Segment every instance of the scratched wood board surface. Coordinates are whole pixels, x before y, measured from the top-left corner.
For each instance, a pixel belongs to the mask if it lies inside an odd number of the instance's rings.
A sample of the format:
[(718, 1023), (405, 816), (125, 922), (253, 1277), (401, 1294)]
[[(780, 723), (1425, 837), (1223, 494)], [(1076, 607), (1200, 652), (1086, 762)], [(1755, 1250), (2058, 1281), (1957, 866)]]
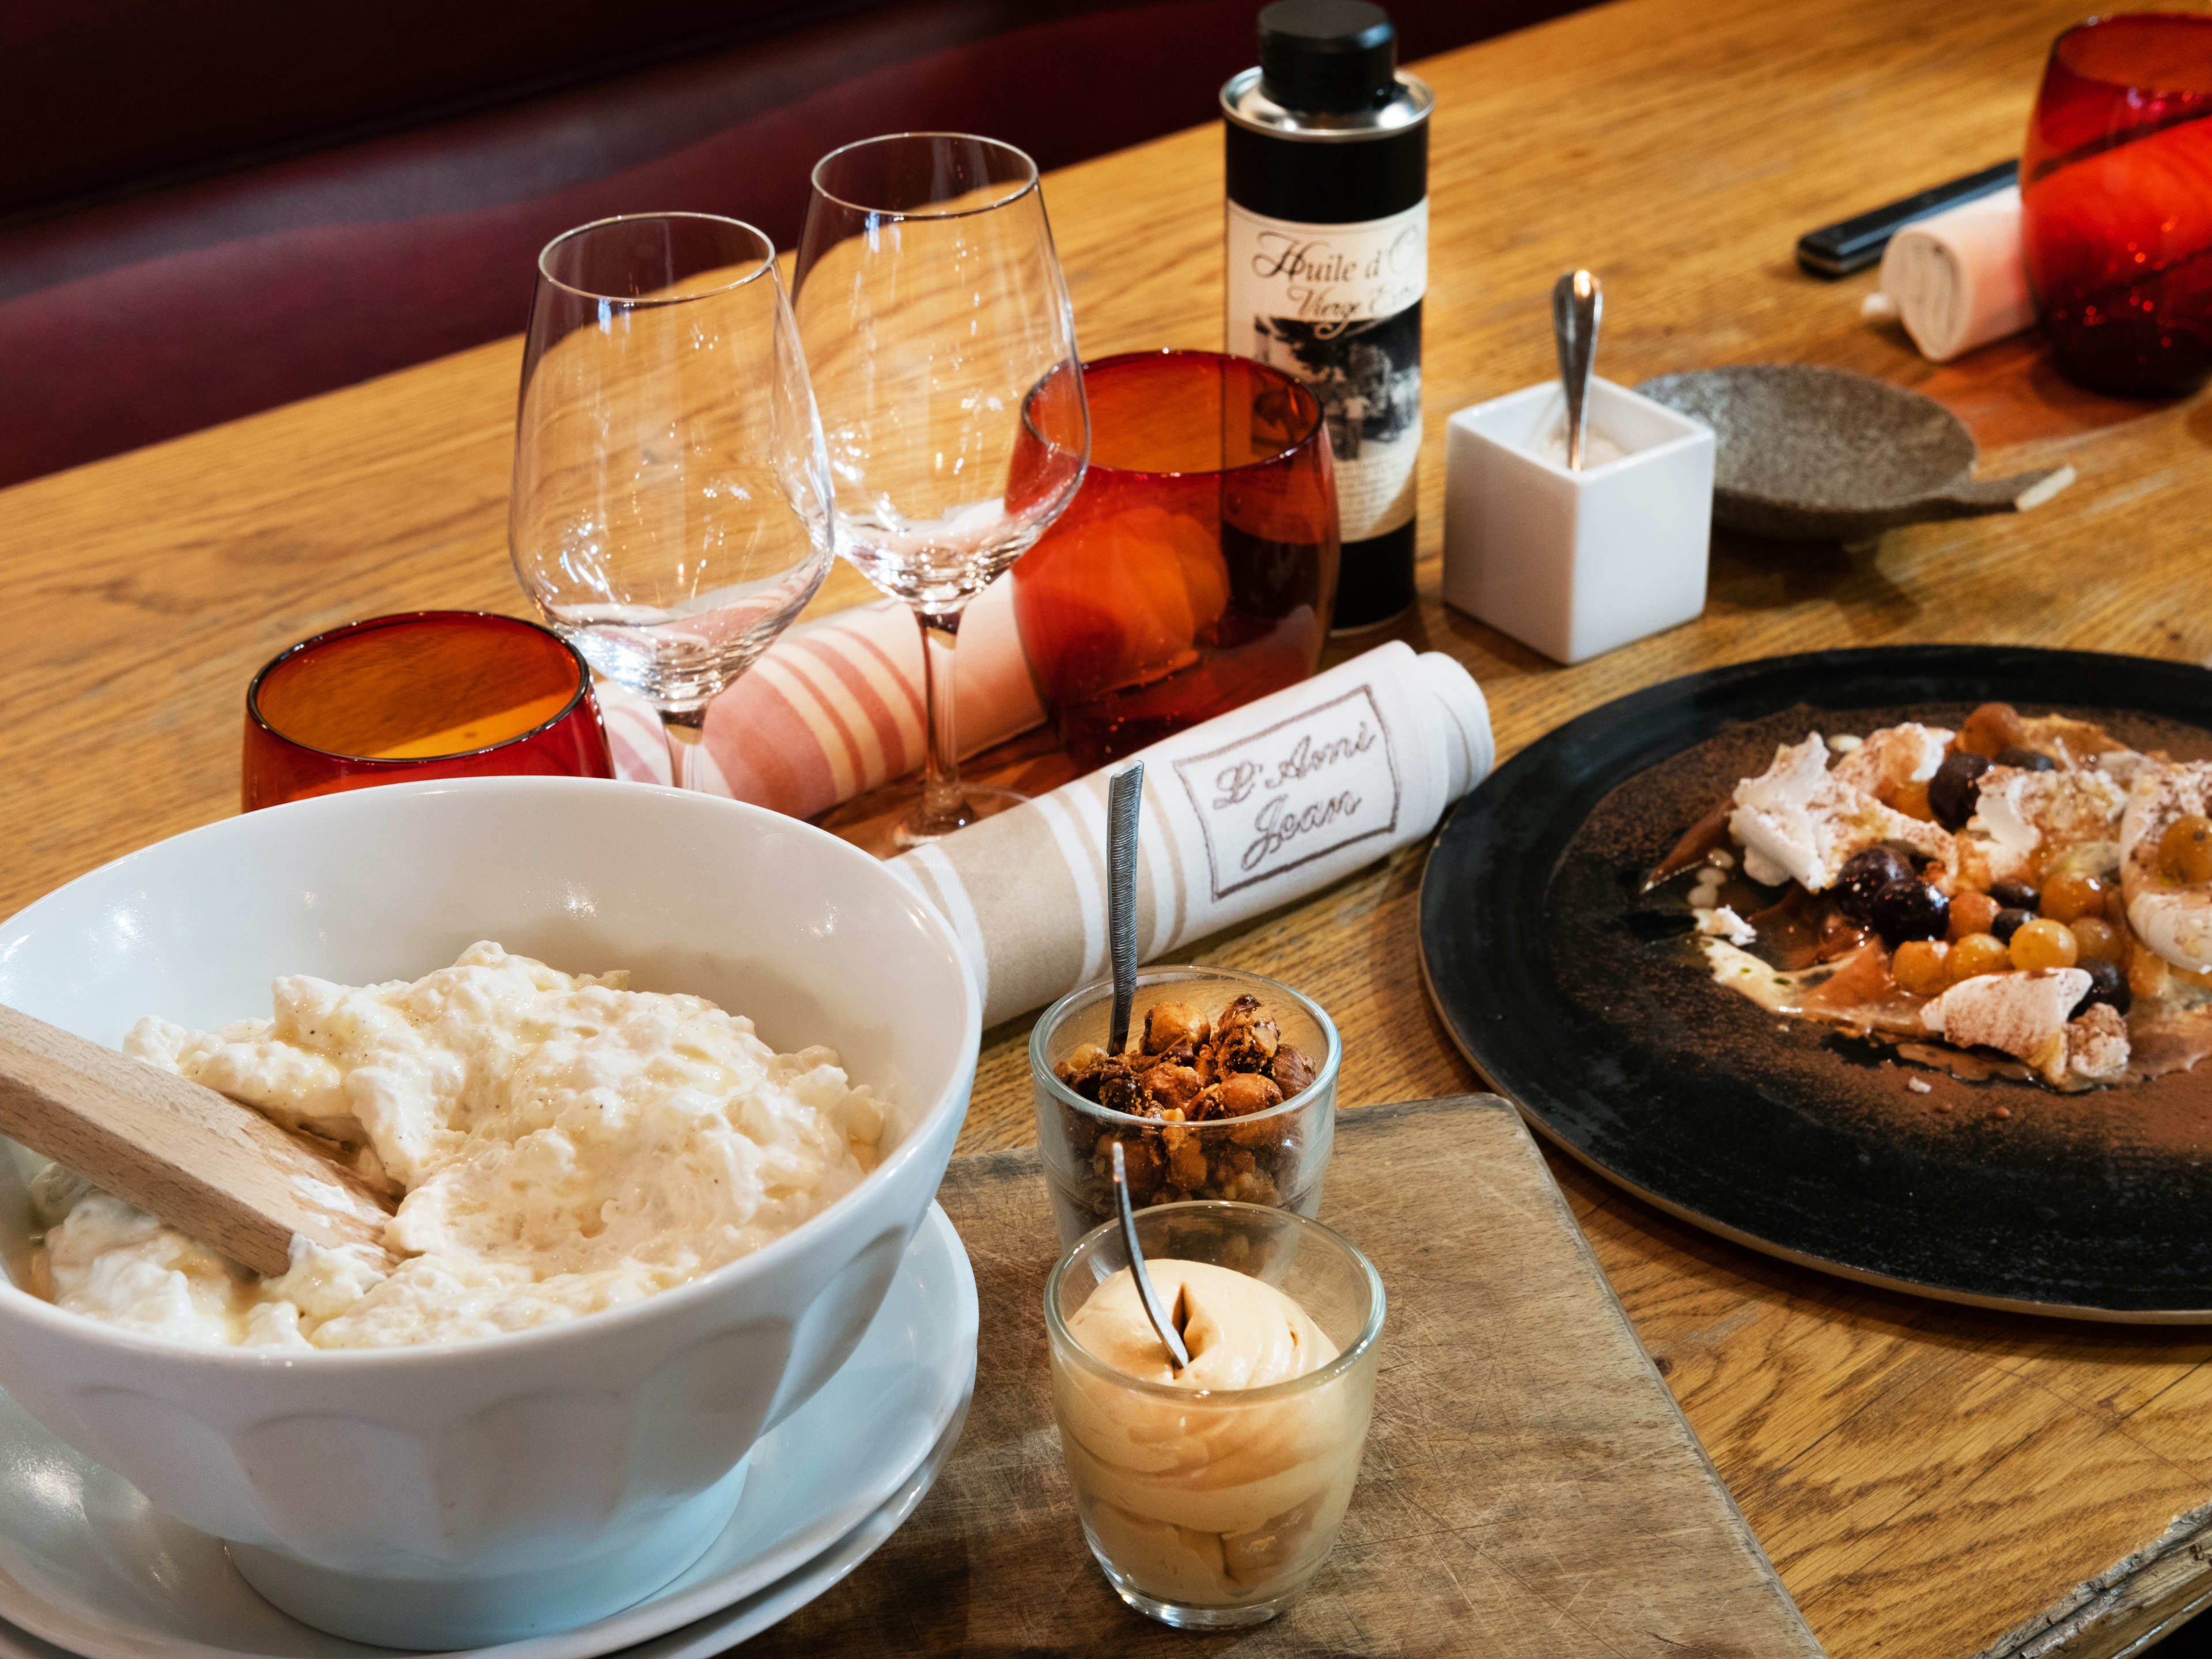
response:
[(1357, 1491), (1335, 1553), (1303, 1597), (1278, 1621), (1243, 1632), (1202, 1635), (1168, 1631), (1125, 1607), (1109, 1589), (1083, 1542), (1051, 1418), (1042, 1296), (1056, 1242), (1035, 1153), (1002, 1151), (957, 1159), (939, 1194), (975, 1264), (982, 1315), (975, 1398), (963, 1438), (934, 1491), (883, 1550), (822, 1599), (745, 1648), (746, 1659), (787, 1654), (836, 1659), (1018, 1652), (1025, 1655), (1412, 1656), (1480, 1652), (1488, 1659), (1555, 1659), (1559, 1655), (1779, 1659), (1820, 1651), (1629, 1325), (1527, 1132), (1509, 1104), (1491, 1095), (1373, 1106), (1341, 1120), (1321, 1212), (1374, 1260), (1389, 1297), (1375, 1418)]

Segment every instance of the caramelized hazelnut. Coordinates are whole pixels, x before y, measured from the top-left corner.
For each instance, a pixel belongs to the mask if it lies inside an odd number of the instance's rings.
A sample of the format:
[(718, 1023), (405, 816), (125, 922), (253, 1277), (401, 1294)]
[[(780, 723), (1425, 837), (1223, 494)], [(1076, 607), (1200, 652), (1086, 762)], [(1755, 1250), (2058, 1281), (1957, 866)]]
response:
[(1158, 1054), (1178, 1048), (1195, 1048), (1207, 1041), (1210, 1032), (1209, 1022), (1192, 1006), (1177, 1001), (1155, 1004), (1146, 1013), (1142, 1036), (1142, 1047), (1146, 1053)]
[(1154, 1104), (1162, 1109), (1182, 1109), (1187, 1112), (1205, 1086), (1196, 1070), (1189, 1066), (1162, 1063), (1146, 1073), (1146, 1088)]
[(1227, 1078), (1218, 1086), (1219, 1103), (1225, 1115), (1243, 1116), (1281, 1104), (1285, 1097), (1281, 1089), (1268, 1077), (1255, 1073), (1243, 1073)]
[(1194, 1191), (1203, 1186), (1206, 1177), (1206, 1164), (1199, 1135), (1189, 1130), (1170, 1130), (1165, 1132), (1168, 1144), (1167, 1176), (1175, 1185), (1187, 1191)]
[(1125, 1066), (1109, 1066), (1094, 1074), (1098, 1078), (1097, 1092), (1095, 1097), (1098, 1103), (1108, 1109), (1132, 1115), (1143, 1115), (1149, 1102), (1143, 1083)]
[(1294, 1097), (1310, 1085), (1317, 1075), (1316, 1068), (1299, 1048), (1284, 1042), (1278, 1048), (1268, 1073), (1287, 1098)]
[(1055, 1075), (1063, 1082), (1073, 1086), (1078, 1079), (1103, 1065), (1109, 1058), (1105, 1049), (1097, 1043), (1084, 1043), (1074, 1049), (1054, 1067)]
[(1118, 1138), (1123, 1147), (1126, 1170), (1132, 1202), (1146, 1202), (1160, 1183), (1164, 1165), (1158, 1149), (1148, 1137), (1121, 1137), (1110, 1132), (1097, 1138), (1091, 1162), (1094, 1172), (1103, 1178), (1111, 1179), (1111, 1148)]
[(1214, 1044), (1218, 1064), (1223, 1073), (1239, 1073), (1262, 1072), (1268, 1067), (1279, 1045), (1279, 1031), (1273, 1021), (1253, 1018), (1233, 1024), (1224, 1024), (1217, 1035)]

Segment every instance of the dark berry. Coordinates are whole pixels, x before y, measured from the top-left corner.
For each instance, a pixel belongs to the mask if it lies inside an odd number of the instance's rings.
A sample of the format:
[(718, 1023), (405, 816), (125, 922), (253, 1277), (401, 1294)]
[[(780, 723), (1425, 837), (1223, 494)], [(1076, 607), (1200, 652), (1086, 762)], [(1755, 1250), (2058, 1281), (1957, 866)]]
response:
[(1873, 902), (1880, 891), (1896, 882), (1911, 880), (1914, 872), (1909, 864), (1893, 848), (1877, 845), (1854, 854), (1841, 867), (1833, 889), (1838, 907), (1847, 917), (1863, 925), (1871, 921)]
[(1954, 750), (1946, 755), (1929, 784), (1929, 804), (1931, 811), (1943, 828), (1956, 832), (1972, 817), (1978, 803), (1979, 779), (1991, 763), (1986, 757), (1964, 750)]
[(2057, 763), (2053, 757), (2043, 752), (2021, 746), (2006, 746), (1996, 757), (1996, 764), (2031, 771), (2052, 771), (2057, 769)]
[(1906, 940), (1941, 939), (1947, 930), (1949, 901), (1942, 893), (1927, 883), (1911, 878), (1890, 883), (1875, 897), (1870, 920), (1887, 942), (1893, 946)]
[(2118, 965), (2104, 957), (2081, 957), (2075, 965), (2090, 974), (2090, 988), (2071, 1012), (2070, 1017), (2078, 1017), (2091, 1004), (2106, 1002), (2124, 1016), (2131, 1006), (2132, 993), (2126, 975)]
[(2039, 910), (2039, 895), (2037, 889), (2027, 884), (2016, 881), (2002, 881), (1994, 884), (1988, 889), (1990, 896), (2002, 908), (2023, 909), (2032, 914)]
[(2018, 929), (2033, 918), (2033, 913), (2025, 908), (2009, 907), (2000, 908), (1988, 930), (1998, 939), (2008, 945)]

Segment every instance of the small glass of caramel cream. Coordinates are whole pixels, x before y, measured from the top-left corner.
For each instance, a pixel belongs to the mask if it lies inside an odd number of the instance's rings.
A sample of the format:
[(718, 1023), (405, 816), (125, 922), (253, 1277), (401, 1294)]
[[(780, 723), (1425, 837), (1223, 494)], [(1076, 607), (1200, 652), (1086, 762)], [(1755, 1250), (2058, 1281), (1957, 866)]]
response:
[(1243, 1203), (1200, 1201), (1154, 1206), (1137, 1212), (1137, 1231), (1155, 1289), (1182, 1336), (1191, 1364), (1177, 1371), (1136, 1297), (1118, 1226), (1100, 1226), (1072, 1248), (1052, 1273), (1045, 1291), (1054, 1412), (1081, 1523), (1091, 1548), (1116, 1593), (1135, 1609), (1176, 1628), (1224, 1628), (1257, 1624), (1279, 1614), (1316, 1575), (1330, 1553), (1353, 1491), (1373, 1407), (1384, 1292), (1372, 1264), (1342, 1235), (1294, 1212)]

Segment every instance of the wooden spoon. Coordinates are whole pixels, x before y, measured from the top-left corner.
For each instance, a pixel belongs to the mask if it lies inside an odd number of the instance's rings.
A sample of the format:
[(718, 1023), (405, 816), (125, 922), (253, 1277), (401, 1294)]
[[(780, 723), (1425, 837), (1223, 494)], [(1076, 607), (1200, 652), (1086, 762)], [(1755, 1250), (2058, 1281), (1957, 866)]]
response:
[(0, 1133), (80, 1172), (99, 1186), (265, 1276), (288, 1272), (295, 1237), (326, 1247), (368, 1245), (389, 1266), (381, 1242), (391, 1206), (329, 1154), (227, 1096), (0, 1006)]

